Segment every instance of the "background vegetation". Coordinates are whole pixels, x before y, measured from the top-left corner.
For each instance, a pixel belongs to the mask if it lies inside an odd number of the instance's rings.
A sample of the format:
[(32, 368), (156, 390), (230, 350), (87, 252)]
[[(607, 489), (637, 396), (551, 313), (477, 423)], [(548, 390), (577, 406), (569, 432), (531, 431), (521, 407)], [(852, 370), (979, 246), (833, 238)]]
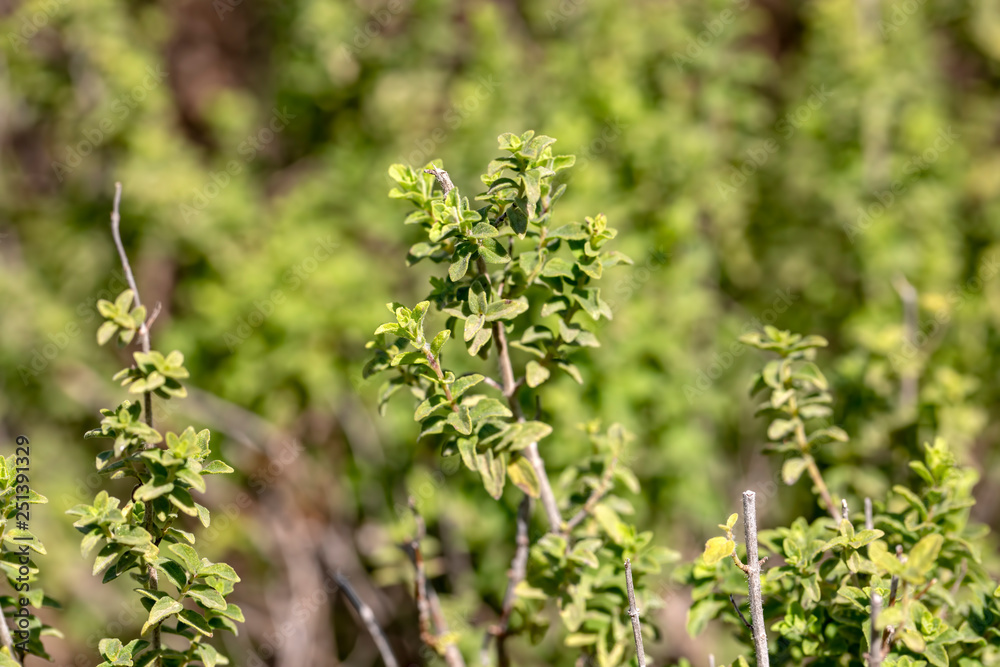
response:
[[(913, 475), (906, 466), (937, 435), (980, 474), (973, 517), (995, 528), (1000, 524), (998, 435), (1000, 308), (1000, 12), (990, 0), (653, 1), (649, 0), (390, 0), (386, 2), (194, 0), (0, 0), (0, 441), (9, 455), (20, 433), (33, 443), (33, 486), (51, 502), (35, 508), (33, 529), (49, 552), (36, 560), (46, 593), (68, 604), (44, 619), (67, 635), (45, 641), (57, 664), (93, 664), (99, 637), (141, 627), (144, 615), (126, 585), (103, 587), (77, 549), (79, 540), (63, 512), (97, 492), (93, 461), (101, 446), (80, 439), (124, 393), (110, 378), (126, 353), (96, 346), (97, 304), (125, 288), (107, 225), (114, 180), (123, 181), (122, 229), (145, 304), (163, 304), (152, 336), (159, 350), (183, 349), (194, 389), (157, 418), (158, 426), (211, 428), (214, 451), (238, 471), (215, 481), (205, 499), (214, 521), (198, 540), (202, 556), (231, 563), (243, 579), (230, 597), (246, 614), (245, 630), (225, 647), (237, 665), (377, 665), (377, 652), (336, 590), (338, 571), (370, 602), (404, 663), (421, 661), (409, 562), (396, 544), (413, 533), (401, 508), (414, 495), (428, 523), (429, 572), (455, 628), (494, 622), (512, 552), (516, 489), (502, 503), (486, 502), (480, 479), (414, 441), (419, 428), (402, 400), (377, 419), (377, 381), (363, 381), (364, 345), (392, 300), (415, 304), (426, 292), (427, 263), (407, 269), (403, 257), (419, 235), (401, 222), (409, 209), (388, 198), (387, 166), (442, 160), (458, 187), (472, 193), (501, 132), (533, 130), (558, 138), (557, 151), (578, 155), (559, 214), (565, 223), (602, 211), (619, 233), (614, 245), (636, 261), (604, 278), (615, 320), (601, 324), (602, 347), (578, 358), (587, 390), (582, 401), (571, 377), (554, 378), (544, 408), (556, 430), (544, 443), (548, 467), (558, 471), (590, 450), (581, 421), (620, 422), (636, 435), (630, 463), (642, 484), (635, 523), (655, 531), (655, 541), (693, 559), (747, 489), (755, 489), (761, 528), (824, 514), (805, 485), (784, 487), (777, 464), (759, 452), (766, 437), (745, 390), (762, 357), (737, 339), (767, 323), (828, 338), (817, 359), (832, 383), (836, 423), (852, 436), (819, 452), (831, 490), (855, 506)], [(662, 659), (733, 659), (721, 624), (692, 640), (684, 628), (690, 593), (663, 579), (662, 640), (646, 651)], [(541, 652), (512, 641), (515, 664), (565, 664), (552, 637)]]

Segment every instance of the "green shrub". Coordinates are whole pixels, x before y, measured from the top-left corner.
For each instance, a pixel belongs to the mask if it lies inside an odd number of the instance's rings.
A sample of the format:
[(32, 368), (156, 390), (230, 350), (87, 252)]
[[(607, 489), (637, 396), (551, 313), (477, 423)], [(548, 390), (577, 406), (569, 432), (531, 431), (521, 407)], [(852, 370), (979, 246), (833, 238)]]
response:
[[(744, 336), (746, 344), (779, 354), (755, 378), (752, 394), (764, 394), (757, 413), (768, 419), (769, 452), (792, 455), (782, 464), (782, 478), (792, 486), (806, 470), (822, 507), (830, 514), (810, 522), (799, 516), (787, 526), (761, 531), (759, 537), (768, 565), (761, 576), (766, 617), (777, 664), (946, 666), (953, 664), (969, 667), (1000, 664), (1000, 589), (983, 566), (986, 527), (970, 521), (971, 491), (979, 476), (973, 469), (959, 466), (943, 439), (926, 445), (921, 459), (907, 463), (918, 482), (912, 490), (907, 483), (895, 484), (886, 498), (851, 508), (845, 498), (837, 507), (812, 456), (819, 446), (848, 438), (843, 429), (823, 425), (832, 414), (828, 382), (814, 362), (816, 349), (828, 344), (818, 336), (804, 337), (767, 326), (765, 333)], [(726, 536), (710, 539), (699, 562), (681, 569), (681, 578), (693, 587), (693, 605), (689, 614), (689, 629), (696, 634), (709, 618), (722, 616), (742, 630), (741, 613), (730, 608), (733, 596), (744, 594), (746, 585), (732, 530), (738, 518), (734, 513), (722, 528)]]
[[(627, 664), (631, 642), (625, 585), (625, 561), (630, 559), (641, 609), (655, 609), (658, 600), (646, 583), (672, 554), (652, 544), (652, 536), (627, 520), (634, 509), (623, 493), (639, 493), (638, 482), (628, 465), (630, 435), (617, 423), (605, 430), (596, 423), (583, 425), (591, 444), (591, 454), (560, 471), (553, 484), (540, 452), (553, 431), (543, 410), (544, 386), (555, 373), (565, 373), (583, 385), (583, 377), (573, 361), (583, 348), (599, 348), (596, 326), (613, 315), (596, 282), (608, 271), (630, 259), (606, 246), (617, 235), (600, 213), (581, 222), (555, 222), (552, 210), (567, 186), (555, 184), (556, 174), (574, 164), (574, 157), (552, 153), (552, 137), (502, 134), (498, 145), (506, 154), (491, 161), (482, 177), (486, 190), (474, 199), (482, 204), (474, 209), (437, 162), (421, 170), (394, 164), (389, 173), (397, 185), (389, 196), (410, 200), (415, 208), (405, 223), (419, 225), (427, 237), (409, 248), (409, 262), (427, 260), (447, 268), (447, 275), (431, 278), (432, 292), (412, 309), (395, 302), (387, 305), (395, 319), (379, 326), (369, 347), (376, 352), (364, 373), (392, 372), (379, 393), (383, 403), (396, 393), (409, 394), (420, 429), (419, 440), (447, 457), (459, 457), (469, 471), (480, 476), (487, 495), (502, 502), (507, 480), (525, 494), (517, 515), (518, 539), (498, 623), (488, 633), (496, 635), (500, 660), (506, 665), (505, 640), (522, 632), (537, 640), (547, 630), (546, 606), (554, 604), (562, 621), (564, 646), (605, 666)], [(466, 354), (481, 361), (494, 360), (496, 375), (483, 363), (475, 372), (456, 374), (444, 360), (450, 339), (460, 338)], [(421, 633), (427, 643), (444, 654), (447, 645), (460, 640), (439, 626), (433, 633), (424, 617)], [(533, 498), (541, 501), (545, 526), (529, 540), (528, 517)]]
[[(189, 427), (182, 432), (161, 434), (153, 425), (152, 401), (154, 396), (165, 400), (187, 396), (181, 381), (189, 376), (179, 350), (165, 355), (150, 348), (149, 329), (152, 320), (140, 300), (118, 233), (120, 185), (112, 218), (112, 229), (131, 288), (122, 292), (114, 302), (100, 300), (97, 308), (105, 320), (96, 334), (100, 345), (114, 339), (123, 347), (138, 338), (143, 350), (132, 353), (135, 363), (114, 376), (132, 394), (141, 396), (143, 404), (126, 400), (114, 409), (103, 409), (101, 425), (87, 433), (85, 437), (114, 439), (114, 446), (97, 456), (96, 469), (110, 480), (131, 479), (135, 483), (126, 502), (102, 489), (90, 505), (80, 504), (67, 512), (78, 517), (74, 525), (83, 536), (81, 547), (84, 557), (99, 546), (92, 574), (104, 572), (103, 583), (108, 583), (126, 573), (140, 585), (135, 589), (149, 615), (140, 633), (146, 638), (123, 642), (117, 638), (105, 638), (98, 644), (104, 666), (121, 665), (180, 667), (197, 662), (209, 667), (230, 662), (205, 640), (220, 628), (237, 634), (236, 623), (244, 620), (241, 608), (225, 600), (240, 578), (228, 563), (214, 563), (200, 556), (195, 548), (196, 536), (185, 529), (184, 516), (195, 518), (206, 528), (210, 525), (210, 511), (193, 499), (192, 492), (206, 492), (205, 475), (233, 473), (233, 469), (220, 460), (209, 461), (211, 433)], [(160, 639), (164, 632), (179, 636), (188, 643), (184, 650), (167, 647)]]

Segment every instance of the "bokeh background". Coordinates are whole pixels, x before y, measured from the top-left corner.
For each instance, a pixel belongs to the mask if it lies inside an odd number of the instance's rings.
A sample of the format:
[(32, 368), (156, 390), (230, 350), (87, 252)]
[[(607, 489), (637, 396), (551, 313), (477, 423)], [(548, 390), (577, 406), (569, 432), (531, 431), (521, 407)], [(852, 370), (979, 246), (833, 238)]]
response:
[[(430, 266), (404, 264), (417, 230), (403, 225), (406, 203), (387, 199), (389, 164), (443, 160), (458, 187), (473, 195), (500, 133), (530, 130), (556, 137), (559, 151), (578, 155), (558, 217), (566, 222), (602, 211), (621, 232), (614, 244), (636, 260), (603, 280), (616, 319), (598, 332), (604, 346), (583, 359), (584, 388), (565, 376), (547, 386), (545, 410), (557, 427), (542, 453), (555, 471), (588, 447), (576, 424), (594, 418), (622, 422), (636, 434), (632, 464), (642, 483), (637, 523), (689, 560), (737, 504), (742, 489), (758, 489), (762, 526), (821, 513), (804, 483), (784, 488), (745, 390), (762, 357), (736, 340), (766, 323), (827, 337), (832, 345), (818, 359), (834, 383), (837, 421), (853, 438), (821, 453), (831, 488), (856, 503), (907, 477), (906, 462), (926, 440), (942, 435), (981, 473), (975, 519), (1000, 527), (999, 421), (1000, 383), (1000, 6), (991, 0), (38, 0), (0, 0), (0, 442), (8, 455), (19, 433), (32, 439), (34, 487), (51, 501), (33, 514), (33, 526), (50, 551), (40, 562), (42, 584), (65, 608), (47, 615), (67, 636), (46, 641), (57, 665), (94, 665), (99, 637), (136, 636), (143, 617), (126, 581), (104, 586), (91, 574), (65, 510), (93, 497), (101, 483), (92, 471), (98, 444), (81, 436), (127, 394), (110, 379), (129, 352), (96, 346), (96, 302), (125, 288), (107, 224), (115, 181), (123, 182), (122, 229), (144, 302), (163, 305), (153, 331), (154, 348), (184, 351), (194, 387), (188, 399), (159, 407), (158, 427), (211, 427), (213, 448), (239, 472), (212, 481), (205, 500), (215, 519), (200, 542), (204, 555), (233, 563), (243, 578), (232, 599), (247, 613), (244, 633), (218, 640), (237, 665), (377, 665), (377, 652), (334, 583), (339, 571), (372, 606), (403, 664), (435, 664), (420, 649), (409, 567), (397, 545), (413, 528), (396, 509), (415, 495), (428, 521), (431, 578), (473, 662), (480, 631), (496, 618), (512, 548), (516, 489), (494, 504), (476, 478), (419, 444), (406, 400), (377, 416), (377, 381), (362, 379), (366, 340), (384, 318), (386, 301), (416, 302), (426, 293)], [(684, 630), (688, 593), (663, 578), (662, 640), (646, 650), (661, 660), (731, 658), (721, 625), (691, 639)], [(515, 665), (572, 664), (552, 635), (538, 648), (512, 641)]]

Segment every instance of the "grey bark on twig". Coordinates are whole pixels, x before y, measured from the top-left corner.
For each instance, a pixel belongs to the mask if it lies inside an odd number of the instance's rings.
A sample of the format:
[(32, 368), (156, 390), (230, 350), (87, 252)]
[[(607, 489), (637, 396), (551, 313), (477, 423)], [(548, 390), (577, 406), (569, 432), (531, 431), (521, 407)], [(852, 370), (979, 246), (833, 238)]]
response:
[(769, 659), (768, 648), (762, 603), (762, 595), (760, 577), (760, 568), (761, 562), (758, 555), (757, 531), (755, 501), (755, 492), (747, 490), (743, 494), (744, 525), (747, 556), (747, 575), (753, 639), (758, 667), (769, 667)]
[(866, 655), (868, 663), (868, 667), (880, 667), (882, 660), (882, 639), (877, 630), (877, 622), (878, 616), (881, 611), (882, 599), (879, 594), (873, 592), (871, 596), (870, 639), (870, 646), (869, 651)]
[(630, 616), (633, 630), (637, 658), (639, 667), (646, 667), (645, 657), (643, 643), (641, 633), (641, 624), (639, 616), (639, 611), (636, 607), (634, 590), (630, 559), (625, 559), (625, 568), (628, 600), (629, 604), (628, 615)]

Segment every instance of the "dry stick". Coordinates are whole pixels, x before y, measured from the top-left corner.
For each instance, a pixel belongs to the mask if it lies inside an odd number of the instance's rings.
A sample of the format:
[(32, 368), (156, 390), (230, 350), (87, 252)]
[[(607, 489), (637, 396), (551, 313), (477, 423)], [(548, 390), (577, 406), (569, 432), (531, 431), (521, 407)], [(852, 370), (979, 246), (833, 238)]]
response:
[[(134, 295), (134, 304), (137, 309), (142, 305), (138, 288), (120, 236), (120, 203), (122, 192), (122, 182), (116, 182), (111, 219), (111, 226), (113, 238), (121, 261), (126, 279)], [(144, 415), (146, 424), (151, 428), (153, 427), (152, 405), (152, 393), (148, 391), (143, 393), (144, 401)], [(149, 327), (145, 319), (140, 326), (139, 331), (140, 342), (143, 352), (149, 354), (150, 348)], [(161, 635), (160, 624), (156, 624), (152, 629), (151, 647), (154, 652), (159, 653), (161, 646)], [(158, 574), (154, 565), (150, 565), (147, 570), (150, 590), (154, 591), (158, 590)], [(151, 535), (155, 534), (153, 513), (147, 508), (145, 514), (145, 528)], [(157, 655), (154, 665), (158, 667), (162, 664), (161, 658)], [(143, 449), (150, 449), (155, 446), (147, 443)]]
[(411, 506), (413, 510), (417, 527), (415, 535), (411, 543), (411, 547), (416, 573), (415, 595), (418, 607), (420, 635), (422, 640), (431, 647), (436, 647), (436, 637), (432, 634), (430, 624), (430, 610), (427, 598), (427, 589), (425, 568), (420, 544), (426, 533), (425, 523), (421, 515), (417, 513), (411, 499)]
[[(421, 541), (426, 535), (426, 526), (422, 516), (417, 511), (412, 497), (409, 504), (413, 511), (417, 527), (416, 534), (410, 545), (410, 555), (416, 568), (416, 596), (419, 615), (420, 633), (422, 641), (435, 650), (440, 650), (438, 641), (440, 637), (431, 631), (431, 620), (432, 616), (440, 634), (447, 634), (447, 625), (437, 597), (432, 588), (427, 584), (425, 566), (420, 545)], [(450, 667), (465, 667), (464, 659), (455, 644), (450, 641), (443, 649), (446, 664)]]
[(842, 511), (842, 519), (850, 521), (848, 504), (846, 499), (842, 499), (841, 503), (842, 505), (841, 509)]
[(879, 637), (877, 631), (877, 619), (881, 609), (882, 600), (881, 596), (873, 591), (871, 597), (871, 619), (870, 642), (870, 647), (869, 651), (866, 655), (869, 667), (879, 667), (882, 661), (883, 653), (881, 643), (876, 641)]
[(508, 635), (510, 619), (516, 595), (515, 590), (517, 586), (525, 577), (530, 544), (528, 533), (531, 505), (531, 496), (525, 495), (519, 506), (517, 516), (516, 550), (508, 574), (508, 581), (504, 596), (500, 621), (493, 632), (486, 632), (481, 648), (480, 661), (484, 667), (490, 665), (489, 650), (491, 639), (495, 635), (497, 639), (498, 662), (502, 667), (507, 664), (508, 658), (505, 648), (505, 641)]
[(628, 615), (630, 616), (633, 630), (637, 658), (639, 667), (646, 667), (645, 657), (641, 632), (641, 624), (639, 616), (639, 611), (636, 607), (630, 559), (625, 559), (625, 568), (627, 592), (629, 603)]
[[(894, 281), (894, 287), (899, 295), (903, 305), (903, 329), (904, 341), (911, 349), (915, 349), (918, 324), (917, 290), (900, 274)], [(913, 367), (907, 365), (901, 373), (900, 386), (900, 405), (908, 414), (912, 414), (916, 411), (918, 388), (918, 377)]]
[(751, 623), (747, 621), (737, 603), (736, 602), (733, 594), (730, 594), (729, 599), (734, 609), (745, 626), (752, 631), (752, 627)]
[(381, 656), (386, 667), (399, 667), (393, 654), (383, 631), (379, 626), (372, 610), (355, 592), (347, 579), (338, 572), (334, 575), (336, 583), (347, 599), (355, 609), (372, 638)]
[(761, 562), (758, 556), (757, 527), (756, 520), (755, 495), (753, 491), (748, 490), (743, 493), (743, 501), (745, 537), (747, 556), (747, 574), (753, 638), (758, 667), (769, 667), (768, 647), (763, 613), (761, 584), (760, 579), (760, 568)]
[(870, 498), (866, 497), (864, 502), (865, 522), (865, 528), (868, 530), (872, 530), (874, 528), (872, 503)]

